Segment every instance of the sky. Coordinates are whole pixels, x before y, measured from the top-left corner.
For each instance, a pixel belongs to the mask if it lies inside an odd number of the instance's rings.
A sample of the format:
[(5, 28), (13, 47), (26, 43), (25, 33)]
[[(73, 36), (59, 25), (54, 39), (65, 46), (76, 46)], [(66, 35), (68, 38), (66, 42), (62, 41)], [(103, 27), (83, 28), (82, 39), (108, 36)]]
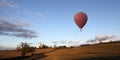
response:
[[(18, 45), (22, 42), (32, 43), (32, 45), (38, 47), (39, 43), (41, 43), (41, 42), (47, 45), (51, 46), (55, 44), (58, 45), (66, 45), (68, 46), (73, 45), (77, 45), (86, 43), (86, 41), (91, 40), (93, 41), (96, 37), (104, 38), (104, 36), (107, 36), (107, 38), (110, 38), (114, 36), (119, 40), (120, 36), (120, 17), (120, 0), (0, 0), (0, 46), (15, 47)], [(80, 30), (77, 26), (74, 21), (74, 15), (78, 12), (83, 12), (87, 14), (88, 18), (88, 20), (86, 24), (80, 32)]]

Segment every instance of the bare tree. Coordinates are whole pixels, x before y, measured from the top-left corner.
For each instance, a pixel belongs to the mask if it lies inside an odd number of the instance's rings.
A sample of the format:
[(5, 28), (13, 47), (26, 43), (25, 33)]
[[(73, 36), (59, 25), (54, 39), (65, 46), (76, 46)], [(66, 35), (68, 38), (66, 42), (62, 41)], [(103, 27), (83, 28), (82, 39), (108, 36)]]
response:
[(18, 46), (17, 47), (17, 51), (21, 51), (21, 55), (24, 56), (27, 54), (25, 53), (33, 53), (35, 51), (35, 47), (30, 46), (28, 43), (23, 43), (23, 42)]

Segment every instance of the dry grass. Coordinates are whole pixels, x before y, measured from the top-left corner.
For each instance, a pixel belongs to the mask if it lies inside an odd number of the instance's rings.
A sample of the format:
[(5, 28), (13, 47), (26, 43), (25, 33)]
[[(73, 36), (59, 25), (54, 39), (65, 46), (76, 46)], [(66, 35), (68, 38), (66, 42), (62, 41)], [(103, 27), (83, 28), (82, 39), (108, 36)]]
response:
[[(75, 60), (79, 59), (77, 60), (82, 59), (80, 60), (84, 59), (88, 60), (87, 59), (89, 60), (89, 58), (99, 58), (99, 59), (104, 57), (105, 59), (105, 57), (110, 58), (115, 58), (116, 56), (120, 56), (120, 43), (108, 43), (106, 44), (99, 44), (88, 46), (83, 46), (75, 48), (69, 48), (55, 49), (50, 48), (48, 49), (36, 49), (36, 51), (34, 53), (35, 55), (28, 57), (30, 58), (25, 58), (25, 60), (33, 60), (31, 59), (36, 60), (36, 59), (39, 60), (74, 60), (75, 58)], [(12, 51), (7, 51), (0, 53), (0, 58), (9, 58), (16, 57), (20, 56), (20, 52)], [(27, 56), (29, 55), (31, 54), (27, 54)]]

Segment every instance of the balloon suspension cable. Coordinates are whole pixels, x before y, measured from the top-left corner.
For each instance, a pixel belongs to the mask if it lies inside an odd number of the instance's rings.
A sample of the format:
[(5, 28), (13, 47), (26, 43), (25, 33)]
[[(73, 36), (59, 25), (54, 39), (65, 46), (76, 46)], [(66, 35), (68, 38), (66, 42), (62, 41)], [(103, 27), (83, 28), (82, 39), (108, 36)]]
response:
[(79, 30), (82, 31), (82, 29)]

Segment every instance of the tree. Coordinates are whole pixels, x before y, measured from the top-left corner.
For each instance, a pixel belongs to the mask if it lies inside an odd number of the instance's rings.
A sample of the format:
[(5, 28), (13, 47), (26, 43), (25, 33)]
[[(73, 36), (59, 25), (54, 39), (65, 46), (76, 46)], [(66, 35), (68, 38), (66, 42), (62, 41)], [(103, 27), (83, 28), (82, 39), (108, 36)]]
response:
[(35, 51), (35, 47), (30, 46), (28, 43), (23, 43), (23, 42), (19, 45), (21, 46), (17, 46), (17, 51), (21, 51), (21, 55), (24, 56), (25, 56), (26, 53), (33, 53)]
[(40, 49), (45, 48), (49, 48), (47, 45), (40, 43), (39, 49), (40, 47)]
[(19, 45), (17, 45), (16, 49), (17, 51), (21, 51), (21, 46)]

